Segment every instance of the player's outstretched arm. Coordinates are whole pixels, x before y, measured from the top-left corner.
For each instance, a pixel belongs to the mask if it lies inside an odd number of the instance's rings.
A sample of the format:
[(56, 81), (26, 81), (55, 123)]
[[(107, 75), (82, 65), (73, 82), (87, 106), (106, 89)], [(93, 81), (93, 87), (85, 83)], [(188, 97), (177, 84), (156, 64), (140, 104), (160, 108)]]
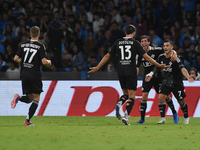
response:
[(166, 66), (165, 64), (160, 64), (158, 63), (153, 59), (145, 53), (143, 56), (145, 59), (146, 60), (158, 67), (161, 68), (169, 68), (170, 66), (171, 65)]
[(189, 75), (188, 71), (184, 68), (181, 69), (182, 74), (186, 77), (189, 82), (194, 82), (194, 79)]
[(14, 57), (14, 61), (20, 64), (21, 62), (21, 60), (18, 55), (15, 55)]
[(95, 67), (90, 68), (91, 70), (87, 72), (90, 73), (94, 73), (98, 71), (110, 58), (111, 56), (108, 52), (102, 59), (99, 64)]

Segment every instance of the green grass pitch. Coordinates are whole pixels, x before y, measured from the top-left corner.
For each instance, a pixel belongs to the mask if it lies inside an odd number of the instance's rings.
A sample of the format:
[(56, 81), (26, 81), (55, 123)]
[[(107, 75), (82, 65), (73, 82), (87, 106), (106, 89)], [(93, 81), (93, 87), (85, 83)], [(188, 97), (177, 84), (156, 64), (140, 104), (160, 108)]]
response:
[(190, 124), (186, 125), (183, 124), (183, 119), (181, 116), (178, 124), (173, 124), (173, 117), (167, 117), (167, 124), (157, 125), (156, 122), (161, 118), (155, 117), (147, 117), (144, 125), (136, 124), (140, 117), (129, 117), (130, 126), (126, 126), (114, 117), (69, 117), (61, 116), (63, 117), (34, 116), (31, 121), (37, 126), (22, 126), (25, 116), (0, 116), (0, 150), (26, 150), (24, 149), (33, 150), (140, 150), (200, 150), (200, 118), (190, 118)]

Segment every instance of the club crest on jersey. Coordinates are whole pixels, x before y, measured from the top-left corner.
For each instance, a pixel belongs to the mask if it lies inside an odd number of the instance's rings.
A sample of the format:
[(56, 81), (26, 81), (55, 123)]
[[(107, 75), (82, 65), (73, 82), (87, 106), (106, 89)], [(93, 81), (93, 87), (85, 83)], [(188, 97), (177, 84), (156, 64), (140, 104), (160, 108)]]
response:
[(150, 57), (154, 59), (155, 57), (155, 55), (153, 53)]

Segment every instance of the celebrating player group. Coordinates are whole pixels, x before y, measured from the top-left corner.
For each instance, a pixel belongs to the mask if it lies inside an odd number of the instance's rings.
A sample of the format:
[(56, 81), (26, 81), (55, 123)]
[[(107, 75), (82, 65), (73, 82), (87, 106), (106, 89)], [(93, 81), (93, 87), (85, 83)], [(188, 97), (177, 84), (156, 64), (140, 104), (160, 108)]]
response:
[[(184, 124), (189, 124), (188, 107), (184, 100), (186, 96), (182, 79), (183, 74), (189, 82), (194, 82), (194, 80), (187, 72), (173, 48), (173, 44), (170, 40), (164, 41), (163, 47), (151, 47), (149, 37), (145, 35), (141, 37), (141, 43), (133, 38), (136, 32), (136, 28), (132, 25), (127, 25), (125, 32), (126, 36), (117, 40), (107, 54), (102, 59), (96, 67), (89, 68), (92, 69), (87, 73), (95, 73), (112, 57), (117, 56), (116, 66), (118, 77), (123, 93), (120, 98), (115, 107), (116, 115), (117, 119), (121, 120), (126, 125), (130, 125), (128, 118), (134, 105), (137, 87), (137, 77), (140, 65), (144, 66), (144, 77), (142, 87), (142, 99), (140, 105), (141, 119), (136, 123), (141, 124), (145, 123), (145, 115), (147, 107), (147, 101), (149, 92), (153, 86), (159, 95), (159, 104), (158, 104), (161, 117), (157, 123), (162, 124), (166, 123), (165, 114), (166, 102), (172, 111), (174, 123), (178, 123), (179, 119), (171, 98), (169, 95), (173, 93), (179, 104), (184, 115)], [(51, 61), (45, 58), (45, 46), (38, 41), (40, 34), (40, 29), (35, 26), (30, 29), (31, 40), (23, 43), (14, 58), (15, 61), (21, 64), (21, 72), (22, 86), (24, 97), (15, 94), (10, 106), (14, 109), (18, 101), (26, 103), (32, 103), (29, 110), (26, 120), (24, 121), (24, 125), (29, 126), (35, 126), (30, 121), (37, 109), (40, 98), (40, 94), (42, 91), (42, 85), (40, 67), (41, 64), (49, 66), (51, 65)], [(127, 101), (126, 108), (123, 118), (121, 115), (121, 107)]]
[[(94, 73), (98, 71), (111, 57), (116, 56), (117, 58), (117, 62), (116, 67), (119, 80), (123, 93), (115, 107), (116, 113), (116, 117), (120, 120), (126, 125), (130, 125), (128, 118), (131, 111), (134, 105), (137, 86), (137, 76), (139, 71), (139, 67), (141, 63), (144, 68), (144, 77), (142, 87), (142, 98), (140, 106), (141, 118), (137, 123), (141, 124), (145, 123), (145, 111), (146, 113), (148, 94), (153, 86), (159, 95), (159, 105), (158, 103), (161, 119), (156, 123), (161, 124), (166, 123), (165, 114), (165, 107), (166, 109), (165, 100), (172, 111), (174, 123), (178, 123), (179, 119), (171, 98), (169, 95), (172, 92), (180, 105), (184, 115), (184, 124), (189, 124), (188, 109), (187, 105), (184, 100), (186, 96), (182, 79), (183, 74), (189, 82), (194, 82), (193, 78), (189, 75), (187, 71), (184, 67), (173, 48), (173, 44), (170, 40), (164, 41), (163, 47), (151, 47), (149, 37), (145, 35), (141, 37), (141, 44), (136, 40), (132, 38), (135, 36), (136, 28), (132, 25), (128, 25), (125, 32), (126, 36), (122, 39), (118, 39), (113, 45), (109, 52), (105, 55), (97, 66), (92, 68), (88, 73)], [(121, 114), (121, 107), (127, 100), (125, 113), (122, 119)]]

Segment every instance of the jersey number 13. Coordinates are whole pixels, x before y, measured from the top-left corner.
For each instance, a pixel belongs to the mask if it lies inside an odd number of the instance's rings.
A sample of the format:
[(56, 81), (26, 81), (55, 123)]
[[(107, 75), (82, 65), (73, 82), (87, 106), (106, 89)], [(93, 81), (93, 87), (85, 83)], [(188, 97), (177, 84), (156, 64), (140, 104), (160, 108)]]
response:
[[(121, 60), (125, 60), (123, 59), (129, 60), (130, 59), (132, 54), (130, 48), (131, 50), (131, 46), (129, 45), (125, 45), (127, 46), (119, 46), (119, 48), (121, 51)], [(128, 54), (129, 55), (125, 56), (126, 52)]]

